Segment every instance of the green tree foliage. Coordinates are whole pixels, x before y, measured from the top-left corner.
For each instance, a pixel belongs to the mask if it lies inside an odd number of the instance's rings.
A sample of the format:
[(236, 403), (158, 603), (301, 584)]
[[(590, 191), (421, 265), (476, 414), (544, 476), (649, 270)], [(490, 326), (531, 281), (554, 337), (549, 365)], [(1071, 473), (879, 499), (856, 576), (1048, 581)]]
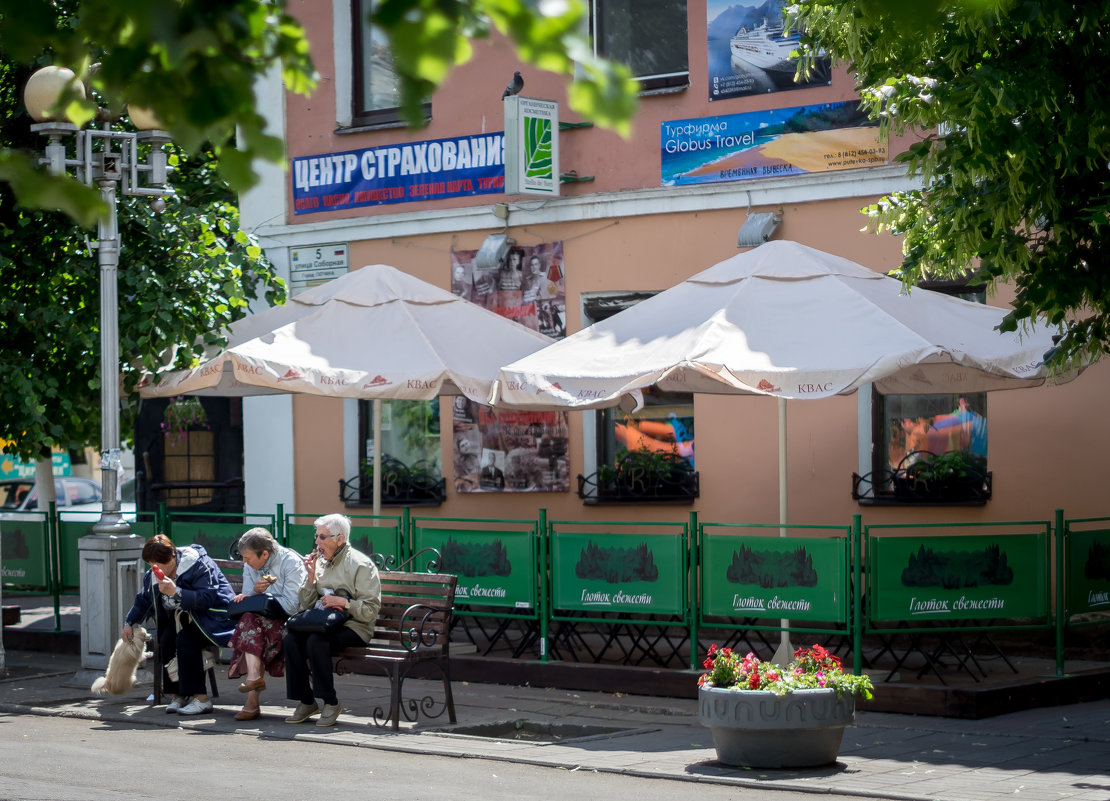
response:
[(412, 125), (422, 125), (425, 120), (421, 105), (454, 67), (470, 59), (472, 51), (471, 40), (487, 38), (493, 29), (512, 40), (521, 60), (544, 70), (563, 74), (573, 81), (568, 90), (569, 106), (600, 125), (628, 135), (637, 104), (637, 86), (626, 66), (595, 57), (585, 32), (588, 7), (584, 0), (379, 0), (370, 18), (389, 38), (400, 82), (403, 114)]
[(984, 282), (1012, 282), (1017, 297), (1002, 327), (1012, 331), (1041, 313), (1065, 331), (1052, 360), (1057, 365), (1110, 350), (1110, 273), (1105, 260), (1110, 188), (1110, 78), (1103, 68), (1110, 31), (1110, 4), (1022, 0), (979, 0), (975, 2), (906, 3), (881, 0), (799, 0), (792, 24), (803, 27), (803, 57), (824, 48), (850, 67), (868, 109), (889, 133), (912, 133), (919, 138), (900, 159), (923, 182), (923, 190), (894, 193), (865, 210), (876, 229), (905, 236), (901, 276), (909, 285), (930, 278), (954, 278), (978, 272)]
[[(0, 392), (4, 413), (0, 437), (14, 441), (7, 451), (25, 458), (37, 458), (44, 447), (76, 448), (99, 442), (100, 413), (99, 352), (99, 269), (96, 253), (71, 219), (59, 213), (30, 211), (16, 204), (9, 186), (0, 183)], [(159, 214), (140, 198), (119, 198), (118, 207), (121, 248), (119, 274), (119, 328), (125, 390), (133, 390), (140, 368), (155, 369), (168, 351), (175, 354), (175, 365), (186, 367), (209, 345), (222, 345), (220, 330), (246, 313), (247, 304), (263, 292), (269, 302), (284, 300), (284, 287), (262, 256), (261, 250), (238, 226), (238, 213), (231, 191), (214, 173), (214, 154), (203, 150), (194, 158), (174, 153), (172, 182), (178, 193)], [(0, 62), (0, 147), (30, 147), (32, 134), (18, 94), (30, 69)]]
[[(251, 164), (255, 158), (283, 161), (282, 140), (264, 132), (265, 121), (256, 110), (252, 90), (257, 77), (278, 66), (286, 89), (307, 95), (317, 83), (302, 25), (286, 13), (286, 0), (0, 0), (0, 53), (13, 62), (67, 65), (116, 113), (127, 103), (153, 110), (179, 145), (192, 154), (210, 145), (217, 155), (221, 176), (239, 192), (257, 180)], [(400, 82), (402, 111), (413, 127), (426, 123), (421, 107), (454, 67), (470, 59), (473, 40), (488, 37), (494, 29), (511, 39), (522, 61), (569, 77), (569, 105), (597, 123), (627, 135), (636, 106), (637, 85), (625, 66), (594, 57), (584, 32), (587, 7), (582, 0), (383, 0), (375, 3), (372, 18), (389, 40)], [(72, 181), (47, 175), (27, 152), (0, 147), (0, 179), (12, 184), (21, 203), (38, 208), (59, 208), (89, 226), (101, 211), (95, 194)], [(70, 121), (83, 125), (99, 113), (95, 100), (65, 99), (61, 110)], [(302, 4), (299, 13), (311, 14), (318, 5)]]
[[(145, 0), (0, 0), (0, 52), (6, 62), (41, 65), (53, 63), (71, 68), (117, 113), (128, 103), (154, 110), (176, 141), (190, 154), (211, 146), (219, 157), (221, 174), (237, 189), (247, 188), (255, 179), (250, 164), (256, 156), (279, 162), (283, 154), (281, 138), (264, 133), (265, 121), (255, 109), (253, 86), (255, 79), (272, 67), (279, 66), (287, 89), (306, 94), (314, 85), (315, 77), (301, 25), (286, 14), (282, 0)], [(0, 147), (0, 178), (13, 183), (22, 203), (39, 208), (60, 208), (89, 225), (99, 211), (94, 193), (38, 170), (27, 152)], [(95, 98), (66, 104), (65, 117), (81, 126), (98, 114)]]

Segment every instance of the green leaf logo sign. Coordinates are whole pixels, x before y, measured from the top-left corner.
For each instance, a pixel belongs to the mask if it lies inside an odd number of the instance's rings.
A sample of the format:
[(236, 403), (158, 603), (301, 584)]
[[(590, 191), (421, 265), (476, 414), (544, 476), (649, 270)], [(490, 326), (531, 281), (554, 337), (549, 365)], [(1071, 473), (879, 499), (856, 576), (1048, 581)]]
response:
[(524, 131), (524, 174), (527, 179), (536, 179), (548, 181), (554, 181), (553, 168), (553, 155), (552, 122), (550, 118), (527, 116), (525, 120)]

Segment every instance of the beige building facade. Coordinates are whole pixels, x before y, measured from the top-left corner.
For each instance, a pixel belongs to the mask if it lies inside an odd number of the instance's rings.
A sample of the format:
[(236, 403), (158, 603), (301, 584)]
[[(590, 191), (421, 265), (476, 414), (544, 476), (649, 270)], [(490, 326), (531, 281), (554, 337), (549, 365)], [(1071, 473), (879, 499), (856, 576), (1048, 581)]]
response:
[[(479, 250), (490, 235), (505, 235), (526, 250), (561, 242), (561, 313), (567, 334), (578, 331), (604, 298), (625, 299), (665, 289), (737, 252), (739, 230), (753, 214), (772, 213), (782, 218), (771, 234), (847, 257), (879, 272), (900, 263), (900, 240), (861, 231), (868, 221), (859, 211), (891, 191), (914, 187), (894, 158), (908, 142), (876, 143), (863, 164), (831, 165), (837, 131), (859, 138), (862, 126), (803, 130), (785, 158), (759, 161), (740, 142), (709, 142), (702, 164), (692, 161), (709, 125), (725, 138), (767, 119), (852, 110), (858, 100), (851, 77), (839, 66), (814, 86), (713, 97), (714, 58), (724, 58), (712, 2), (686, 2), (686, 33), (667, 43), (677, 63), (649, 81), (628, 140), (594, 126), (565, 127), (557, 132), (560, 171), (565, 177), (557, 197), (487, 191), (504, 169), (487, 153), (468, 152), (469, 170), (438, 180), (418, 177), (434, 150), (442, 160), (450, 142), (494, 137), (505, 129), (502, 89), (517, 69), (524, 75), (523, 96), (557, 102), (562, 123), (585, 122), (568, 108), (564, 79), (521, 64), (504, 39), (475, 42), (475, 58), (455, 71), (430, 101), (429, 124), (419, 131), (398, 126), (366, 103), (370, 61), (350, 0), (320, 0), (291, 6), (305, 24), (321, 81), (310, 99), (285, 93), (276, 77), (258, 88), (263, 109), (287, 144), (290, 169), (269, 168), (261, 185), (243, 197), (243, 224), (259, 237), (268, 255), (294, 284), (307, 252), (344, 253), (340, 268), (386, 263), (443, 288), (451, 288), (453, 257)], [(788, 519), (792, 524), (849, 524), (857, 512), (869, 523), (1050, 519), (1056, 507), (1073, 517), (1100, 516), (1110, 509), (1101, 494), (1103, 455), (1110, 446), (1102, 399), (1110, 385), (1110, 371), (1098, 364), (1071, 384), (991, 394), (984, 402), (987, 465), (992, 477), (990, 500), (972, 505), (933, 503), (874, 505), (853, 499), (853, 474), (871, 474), (883, 445), (871, 393), (788, 403)], [(693, 417), (699, 492), (690, 504), (584, 503), (575, 477), (592, 475), (613, 453), (598, 443), (613, 420), (578, 411), (567, 415), (564, 491), (460, 491), (451, 398), (440, 400), (438, 458), (447, 489), (444, 502), (418, 512), (443, 517), (534, 518), (541, 507), (554, 519), (675, 520), (694, 510), (702, 521), (771, 523), (779, 521), (777, 404), (774, 398), (698, 395), (678, 417)], [(299, 514), (370, 511), (339, 500), (339, 481), (355, 476), (366, 454), (365, 415), (358, 402), (292, 395), (244, 400), (247, 511), (269, 511), (276, 502)], [(383, 181), (392, 164), (398, 177), (415, 153), (407, 181)], [(1002, 306), (1007, 296), (1004, 287), (986, 302)], [(339, 177), (362, 172), (364, 181), (342, 184)], [(762, 168), (783, 163), (795, 165), (794, 171)], [(712, 182), (685, 181), (698, 175), (714, 175)], [(740, 63), (732, 76), (755, 74)], [(366, 342), (368, 348), (389, 348), (389, 342)], [(490, 457), (504, 468), (506, 452)]]

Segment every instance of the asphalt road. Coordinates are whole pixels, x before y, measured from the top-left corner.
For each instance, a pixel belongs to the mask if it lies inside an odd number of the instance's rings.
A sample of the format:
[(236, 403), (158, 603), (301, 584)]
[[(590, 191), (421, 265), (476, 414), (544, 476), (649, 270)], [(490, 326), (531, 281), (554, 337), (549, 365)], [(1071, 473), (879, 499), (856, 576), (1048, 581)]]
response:
[[(77, 718), (0, 714), (0, 801), (112, 801), (217, 799), (223, 801), (302, 801), (306, 799), (386, 799), (401, 801), (520, 801), (533, 798), (569, 800), (573, 799), (630, 798), (639, 801), (672, 801), (676, 799), (764, 801), (812, 801), (812, 794), (777, 790), (757, 790), (663, 779), (650, 779), (584, 770), (557, 769), (481, 759), (415, 755), (304, 741), (263, 740), (256, 737), (103, 722)], [(824, 801), (841, 801), (849, 796), (821, 794)]]

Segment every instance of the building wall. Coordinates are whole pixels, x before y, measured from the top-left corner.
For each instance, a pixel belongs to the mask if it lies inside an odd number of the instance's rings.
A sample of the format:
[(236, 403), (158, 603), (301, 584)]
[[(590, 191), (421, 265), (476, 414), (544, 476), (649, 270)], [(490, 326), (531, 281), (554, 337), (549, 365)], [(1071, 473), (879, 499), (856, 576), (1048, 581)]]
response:
[[(751, 211), (777, 211), (784, 218), (774, 238), (796, 240), (885, 272), (900, 262), (900, 242), (893, 237), (860, 232), (866, 220), (858, 211), (888, 191), (913, 186), (899, 166), (681, 188), (660, 187), (660, 122), (853, 98), (852, 82), (842, 69), (834, 73), (833, 86), (710, 103), (705, 98), (704, 4), (691, 1), (689, 57), (692, 86), (682, 92), (645, 97), (630, 142), (596, 128), (567, 131), (562, 134), (562, 168), (594, 177), (594, 182), (564, 185), (565, 196), (557, 199), (495, 195), (293, 215), (289, 174), (256, 190), (271, 211), (275, 192), (285, 199), (285, 220), (255, 214), (256, 232), (275, 261), (288, 267), (287, 247), (347, 242), (351, 268), (385, 262), (439, 286), (450, 286), (450, 251), (477, 249), (488, 234), (505, 230), (521, 244), (564, 242), (568, 334), (581, 327), (581, 294), (609, 290), (662, 290), (736, 253), (736, 233)], [(868, 471), (860, 456), (860, 406), (867, 401), (856, 396), (787, 403), (789, 521), (846, 524), (859, 511), (867, 522), (1044, 519), (1058, 506), (1077, 517), (1110, 513), (1098, 492), (1101, 457), (1110, 439), (1097, 402), (1110, 385), (1110, 370), (1098, 365), (1070, 385), (991, 394), (988, 402), (994, 498), (982, 508), (861, 507), (851, 499), (851, 473)], [(767, 397), (698, 396), (695, 400), (701, 497), (693, 506), (584, 506), (574, 493), (455, 494), (449, 436), (444, 436), (442, 460), (449, 490), (446, 504), (420, 513), (445, 516), (534, 517), (541, 506), (555, 518), (672, 519), (695, 509), (702, 520), (766, 522), (778, 521), (777, 402)], [(283, 125), (291, 157), (502, 130), (501, 90), (515, 68), (526, 75), (525, 95), (560, 100), (562, 118), (570, 121), (561, 79), (519, 65), (504, 40), (477, 43), (475, 60), (457, 70), (433, 100), (433, 119), (424, 130), (393, 129), (336, 133), (336, 75), (333, 7), (346, 7), (339, 1), (305, 4), (299, 7), (323, 81), (311, 99), (262, 93)], [(254, 460), (247, 482), (293, 474), (294, 496), (286, 501), (287, 510), (313, 514), (339, 509), (338, 482), (356, 462), (350, 420), (354, 403), (295, 396), (292, 409), (293, 435), (288, 459)], [(571, 413), (571, 477), (586, 471), (582, 413)], [(492, 213), (496, 203), (508, 204), (505, 222)], [(440, 417), (449, 426), (450, 403)], [(1005, 289), (991, 303), (1005, 304)], [(892, 141), (892, 154), (907, 143)]]

